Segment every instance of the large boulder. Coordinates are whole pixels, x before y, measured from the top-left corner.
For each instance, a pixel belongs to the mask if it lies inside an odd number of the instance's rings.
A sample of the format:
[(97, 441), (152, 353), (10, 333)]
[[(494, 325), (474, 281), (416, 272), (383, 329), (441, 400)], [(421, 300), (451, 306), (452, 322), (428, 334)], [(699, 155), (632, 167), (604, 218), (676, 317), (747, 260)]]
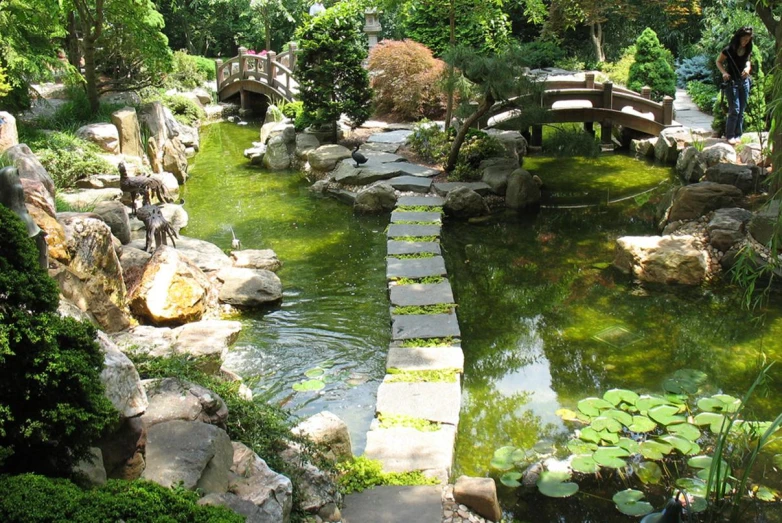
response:
[(298, 160), (306, 160), (310, 151), (317, 149), (320, 145), (319, 140), (314, 135), (303, 133), (301, 133), (296, 135), (296, 149), (295, 154)]
[(496, 485), (493, 478), (470, 477), (463, 475), (456, 479), (453, 492), (454, 500), (458, 503), (465, 505), (479, 515), (491, 521), (499, 522), (502, 518), (502, 514), (497, 495)]
[(227, 267), (220, 270), (217, 274), (217, 279), (223, 283), (219, 293), (220, 302), (240, 307), (254, 307), (276, 302), (282, 299), (282, 286), (279, 277), (274, 273), (267, 270), (231, 267)]
[(92, 447), (87, 457), (79, 462), (75, 468), (75, 472), (87, 481), (87, 484), (99, 486), (105, 484), (107, 479), (107, 474), (103, 462), (103, 457), (100, 448), (96, 447)]
[(266, 145), (266, 151), (263, 157), (262, 162), (265, 167), (270, 170), (284, 170), (291, 167), (291, 147), (289, 142), (287, 142), (284, 135), (280, 134), (270, 137)]
[(144, 380), (142, 384), (149, 400), (149, 404), (141, 419), (147, 429), (159, 423), (175, 420), (192, 421), (198, 421), (223, 427), (228, 416), (228, 409), (223, 399), (218, 395), (205, 387), (175, 378)]
[(185, 148), (192, 148), (196, 152), (200, 150), (200, 140), (198, 128), (179, 123), (179, 128), (178, 126), (179, 133), (178, 137)]
[(120, 152), (124, 155), (139, 157), (144, 157), (144, 148), (141, 142), (141, 134), (138, 116), (134, 107), (126, 107), (112, 113), (111, 120), (118, 131)]
[(679, 220), (687, 221), (696, 219), (716, 209), (728, 207), (736, 207), (742, 196), (742, 191), (731, 185), (721, 184), (707, 181), (681, 187), (675, 194), (668, 212), (667, 221), (671, 222)]
[[(778, 233), (777, 224), (779, 220), (780, 206), (779, 201), (773, 199), (769, 204), (758, 211), (751, 218), (747, 227), (749, 234), (759, 243), (770, 248), (772, 241)], [(779, 237), (775, 239), (779, 242)]]
[(350, 460), (353, 456), (350, 434), (346, 423), (332, 412), (323, 411), (304, 420), (292, 429), (292, 433), (305, 436), (313, 442), (325, 449), (325, 456), (332, 461), (341, 461)]
[(650, 138), (646, 139), (632, 139), (630, 143), (630, 150), (637, 158), (649, 158), (654, 157), (657, 138)]
[[(196, 265), (202, 271), (206, 273), (218, 270), (232, 265), (231, 260), (221, 249), (212, 243), (197, 239), (181, 236), (176, 239), (176, 249)], [(139, 238), (133, 240), (130, 245), (135, 248), (143, 250), (145, 244), (143, 232), (133, 234), (139, 234)], [(131, 220), (131, 229), (134, 230), (134, 223), (137, 228), (141, 222), (137, 220)], [(164, 217), (166, 215), (165, 209), (169, 205), (163, 206)]]
[(95, 123), (80, 127), (76, 132), (76, 136), (97, 145), (104, 151), (113, 154), (120, 154), (119, 134), (116, 125), (109, 123)]
[(113, 479), (134, 480), (139, 478), (145, 466), (144, 456), (147, 438), (147, 433), (140, 418), (136, 416), (131, 418), (121, 418), (115, 429), (110, 433), (104, 436), (97, 444), (102, 453), (104, 466), (108, 477)]
[(210, 282), (200, 269), (176, 249), (170, 246), (161, 246), (155, 252), (145, 267), (140, 282), (129, 297), (130, 310), (137, 316), (145, 321), (158, 326), (178, 325), (199, 320), (206, 311), (210, 289)]
[(100, 378), (105, 390), (105, 394), (122, 417), (129, 418), (137, 416), (145, 412), (149, 404), (147, 396), (136, 369), (130, 360), (105, 333), (98, 331), (96, 339), (104, 354), (104, 367), (101, 372)]
[(732, 185), (740, 189), (742, 193), (746, 194), (759, 192), (760, 188), (760, 180), (761, 172), (760, 168), (756, 166), (720, 163), (708, 168), (705, 172), (704, 181), (714, 182), (719, 184)]
[(506, 157), (514, 159), (518, 162), (526, 155), (528, 143), (522, 134), (518, 131), (514, 131), (493, 129), (490, 129), (485, 132), (491, 136), (499, 140), (505, 148), (505, 153)]
[(189, 323), (173, 330), (174, 341), (173, 349), (176, 354), (185, 354), (192, 358), (212, 358), (221, 362), (225, 359), (229, 348), (236, 340), (243, 327), (239, 321), (220, 320), (201, 320), (203, 321)]
[(487, 204), (478, 193), (466, 187), (458, 187), (448, 192), (443, 208), (446, 215), (456, 218), (468, 218), (486, 215), (489, 211)]
[(163, 171), (172, 173), (180, 184), (185, 184), (188, 174), (188, 163), (186, 149), (178, 137), (176, 137), (166, 142), (162, 150), (162, 165)]
[(245, 158), (249, 159), (252, 165), (263, 165), (263, 158), (265, 154), (267, 149), (266, 145), (259, 142), (253, 142), (253, 147), (244, 150), (243, 154)]
[(57, 195), (59, 200), (65, 203), (71, 210), (79, 212), (91, 212), (98, 203), (106, 201), (119, 201), (123, 194), (120, 188), (104, 188), (102, 189), (67, 189), (59, 190)]
[(353, 209), (356, 213), (365, 214), (377, 214), (391, 211), (396, 206), (397, 198), (395, 191), (392, 186), (387, 183), (377, 183), (359, 191), (356, 197)]
[(45, 231), (49, 257), (67, 265), (71, 261), (71, 256), (68, 250), (65, 232), (61, 224), (53, 217), (38, 207), (28, 203), (26, 206), (29, 214), (39, 228)]
[(342, 506), (342, 496), (337, 486), (330, 475), (302, 459), (300, 449), (295, 446), (290, 446), (279, 455), (288, 464), (297, 469), (298, 485), (300, 489), (299, 494), (299, 507), (306, 512), (323, 516), (322, 508)]
[(737, 208), (729, 208), (727, 209), (717, 209), (713, 214), (707, 225), (707, 230), (709, 237), (709, 244), (719, 251), (725, 253), (732, 247), (745, 238), (745, 226), (753, 216), (751, 212), (745, 209)]
[(515, 162), (508, 164), (504, 164), (492, 165), (484, 169), (481, 176), (481, 181), (487, 184), (491, 189), (492, 193), (499, 195), (505, 195), (507, 190), (508, 183), (510, 175), (518, 169), (518, 164)]
[(700, 162), (700, 152), (694, 146), (687, 146), (678, 156), (675, 167), (676, 172), (685, 183), (693, 183), (699, 181), (705, 170), (705, 166)]
[(158, 327), (143, 325), (139, 325), (127, 330), (112, 334), (111, 338), (122, 352), (131, 352), (142, 355), (152, 357), (168, 357), (174, 354), (173, 346), (175, 339), (172, 328), (164, 327)]
[(700, 153), (700, 161), (708, 168), (721, 163), (735, 163), (737, 159), (736, 149), (729, 144), (719, 142), (704, 148)]
[(257, 269), (263, 269), (276, 272), (281, 268), (282, 264), (273, 250), (269, 249), (255, 250), (249, 249), (238, 251), (232, 251), (231, 255), (234, 267)]
[(5, 152), (8, 158), (18, 170), (19, 178), (37, 181), (43, 184), (53, 201), (55, 193), (54, 181), (35, 155), (27, 145), (22, 143), (8, 148)]
[(56, 207), (54, 197), (48, 191), (42, 182), (26, 178), (19, 178), (25, 194), (25, 202), (38, 207), (54, 218), (56, 217)]
[(18, 134), (16, 120), (13, 115), (5, 111), (0, 111), (0, 155), (8, 149), (18, 144)]
[(308, 152), (307, 159), (312, 169), (316, 171), (326, 172), (334, 169), (339, 162), (345, 159), (351, 158), (351, 151), (345, 147), (340, 145), (330, 144), (328, 145), (323, 145), (315, 149)]
[(709, 258), (697, 239), (691, 236), (644, 236), (642, 237), (622, 237), (617, 239), (615, 257), (612, 264), (623, 272), (631, 274), (642, 281), (667, 284), (700, 285), (708, 275)]
[(691, 145), (694, 140), (702, 137), (697, 131), (684, 127), (672, 127), (663, 130), (656, 141), (654, 154), (656, 159), (665, 163), (674, 164), (677, 160), (679, 154), (686, 146)]
[(293, 498), (292, 485), (290, 479), (270, 469), (266, 462), (245, 445), (233, 441), (233, 463), (231, 469), (233, 475), (230, 485), (230, 490), (239, 497), (252, 503), (259, 509), (253, 521), (273, 523), (281, 523), (289, 521)]
[(233, 448), (227, 434), (221, 428), (201, 422), (174, 420), (157, 424), (147, 429), (146, 467), (141, 477), (169, 488), (181, 484), (183, 488), (190, 490), (200, 489), (203, 493), (223, 493), (227, 491), (230, 479), (230, 471), (233, 461)]
[(266, 144), (273, 138), (279, 136), (283, 137), (283, 142), (295, 146), (296, 136), (294, 125), (287, 121), (265, 123), (262, 127), (260, 134), (260, 142)]
[(123, 245), (130, 243), (131, 239), (129, 215), (126, 206), (118, 201), (106, 201), (98, 203), (95, 207), (94, 212), (109, 226), (113, 235), (118, 238)]
[(541, 195), (540, 187), (534, 180), (531, 174), (527, 171), (523, 169), (516, 169), (510, 174), (505, 195), (505, 206), (511, 209), (523, 209), (529, 207), (538, 205), (540, 203)]

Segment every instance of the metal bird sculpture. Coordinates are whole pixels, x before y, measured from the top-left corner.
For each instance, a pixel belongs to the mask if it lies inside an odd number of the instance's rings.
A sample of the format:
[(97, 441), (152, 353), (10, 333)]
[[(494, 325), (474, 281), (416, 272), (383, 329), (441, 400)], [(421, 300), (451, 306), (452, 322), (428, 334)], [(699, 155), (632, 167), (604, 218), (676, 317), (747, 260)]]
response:
[(363, 164), (367, 162), (368, 158), (363, 155), (362, 153), (358, 152), (361, 144), (357, 144), (351, 155), (353, 160), (356, 162), (355, 168), (359, 168)]
[(237, 250), (241, 249), (241, 242), (236, 236), (232, 227), (229, 227), (232, 235), (232, 249)]

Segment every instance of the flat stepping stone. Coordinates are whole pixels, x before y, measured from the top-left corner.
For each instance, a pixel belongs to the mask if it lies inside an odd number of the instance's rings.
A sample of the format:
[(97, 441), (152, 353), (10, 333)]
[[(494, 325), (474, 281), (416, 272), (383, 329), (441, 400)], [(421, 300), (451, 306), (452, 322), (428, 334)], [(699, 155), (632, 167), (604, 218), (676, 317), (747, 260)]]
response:
[(399, 130), (395, 131), (379, 133), (372, 135), (368, 138), (367, 142), (372, 143), (386, 143), (401, 144), (405, 143), (408, 137), (412, 134), (412, 130)]
[[(367, 163), (362, 165), (379, 164), (401, 162), (408, 163), (407, 159), (399, 155), (383, 151), (379, 151), (368, 149), (365, 151), (360, 149), (359, 152), (363, 154), (368, 159)], [(345, 163), (353, 162), (353, 166), (356, 163), (350, 158), (342, 161)]]
[(361, 150), (364, 151), (371, 150), (369, 151), (374, 151), (390, 153), (396, 153), (399, 148), (401, 144), (395, 143), (381, 143), (366, 143), (362, 145)]
[(365, 185), (373, 183), (377, 181), (384, 180), (400, 176), (404, 174), (399, 166), (406, 165), (402, 162), (391, 162), (383, 163), (370, 161), (356, 168), (352, 159), (342, 160), (334, 172), (334, 181), (338, 183), (349, 185)]
[(418, 306), (440, 304), (448, 304), (455, 303), (451, 286), (448, 280), (440, 283), (430, 284), (396, 285), (390, 288), (390, 300), (392, 305), (397, 306)]
[(429, 523), (440, 523), (442, 519), (442, 510), (441, 487), (437, 486), (380, 486), (358, 493), (354, 493), (344, 497), (344, 505), (341, 511), (342, 521), (346, 523), (397, 523), (401, 521), (406, 522)]
[(450, 425), (454, 427), (458, 426), (461, 401), (460, 375), (457, 379), (453, 382), (389, 382), (384, 380), (378, 388), (376, 410), (379, 415), (402, 415)]
[[(437, 431), (422, 432), (413, 428), (397, 427), (386, 429), (372, 429), (367, 434), (367, 443), (364, 456), (381, 461), (383, 470), (387, 472), (406, 472), (418, 470), (438, 478), (443, 484), (447, 483), (453, 461), (456, 427), (444, 425)], [(417, 515), (409, 519), (393, 519), (395, 523), (401, 521), (418, 523), (431, 521)], [(437, 520), (431, 520), (439, 523), (442, 519), (442, 506)], [(365, 523), (377, 520), (369, 519), (358, 523)], [(394, 510), (393, 515), (399, 515)]]
[(445, 204), (445, 199), (438, 196), (403, 196), (397, 199), (397, 206), (418, 206), (441, 207)]
[(460, 331), (456, 313), (451, 313), (447, 314), (400, 315), (392, 315), (392, 340), (402, 340), (418, 338), (435, 338), (460, 337)]
[(391, 347), (388, 353), (386, 368), (412, 371), (423, 370), (436, 370), (457, 369), (462, 373), (464, 366), (464, 355), (462, 349), (455, 347), (419, 347), (413, 348)]
[(412, 221), (421, 222), (430, 222), (440, 224), (442, 223), (442, 215), (438, 212), (415, 212), (393, 211), (391, 215), (391, 223), (406, 222)]
[(443, 276), (447, 275), (444, 260), (441, 255), (430, 258), (403, 259), (393, 258), (387, 258), (387, 279), (402, 278), (420, 278), (428, 276)]
[(487, 195), (491, 193), (491, 187), (487, 184), (483, 182), (441, 182), (433, 184), (434, 191), (441, 196), (446, 196), (452, 190), (462, 187), (468, 188), (483, 196)]
[(439, 242), (412, 242), (389, 240), (387, 243), (387, 252), (389, 256), (405, 254), (428, 253), (433, 253), (437, 255), (441, 255), (441, 248)]
[(441, 172), (440, 170), (412, 163), (407, 163), (400, 168), (400, 172), (411, 176), (418, 177), (423, 177), (430, 178), (436, 176)]
[(389, 182), (394, 189), (401, 191), (408, 191), (420, 193), (428, 193), (432, 183), (431, 178), (409, 175), (403, 175), (392, 179)]
[(439, 236), (441, 231), (441, 225), (426, 225), (404, 224), (392, 224), (388, 227), (387, 236), (389, 238), (408, 237)]

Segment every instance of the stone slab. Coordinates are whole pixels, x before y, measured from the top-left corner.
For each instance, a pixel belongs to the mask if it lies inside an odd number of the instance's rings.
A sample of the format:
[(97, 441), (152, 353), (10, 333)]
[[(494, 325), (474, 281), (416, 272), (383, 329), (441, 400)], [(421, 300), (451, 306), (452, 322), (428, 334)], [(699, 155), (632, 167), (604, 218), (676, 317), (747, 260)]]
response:
[(389, 256), (405, 254), (428, 253), (441, 254), (440, 244), (437, 242), (412, 242), (389, 240), (387, 243), (387, 252)]
[(474, 191), (480, 195), (485, 196), (491, 193), (491, 187), (487, 184), (483, 182), (441, 182), (437, 183), (434, 183), (432, 187), (437, 194), (441, 196), (446, 196), (450, 191), (460, 187), (466, 187)]
[(375, 134), (368, 138), (367, 142), (372, 143), (385, 143), (404, 144), (412, 132), (409, 130), (399, 130), (395, 131)]
[(345, 496), (344, 503), (341, 513), (343, 523), (396, 523), (400, 522), (433, 523), (441, 523), (442, 517), (441, 486), (381, 486)]
[(441, 231), (441, 225), (424, 225), (402, 224), (392, 224), (388, 226), (387, 234), (387, 238), (408, 237), (435, 236), (439, 236)]
[(440, 224), (442, 223), (442, 215), (438, 212), (413, 212), (393, 211), (391, 215), (391, 223), (415, 221), (420, 222), (430, 222)]
[(413, 348), (391, 347), (389, 349), (386, 366), (387, 369), (395, 369), (415, 371), (416, 370), (434, 370), (457, 369), (462, 373), (464, 366), (464, 355), (462, 350), (457, 347), (423, 347)]
[(434, 338), (457, 337), (461, 336), (457, 317), (455, 313), (448, 314), (403, 315), (396, 316), (392, 315), (392, 340), (402, 340), (416, 338)]
[(459, 375), (455, 381), (450, 383), (446, 382), (417, 382), (413, 383), (384, 381), (378, 388), (376, 410), (378, 414), (389, 415), (402, 415), (450, 425), (454, 427), (458, 426), (461, 401), (461, 389)]
[(439, 304), (450, 304), (455, 303), (450, 283), (447, 281), (439, 283), (430, 284), (396, 285), (390, 288), (390, 300), (392, 305), (397, 306), (417, 306)]
[(361, 150), (364, 151), (369, 150), (381, 152), (392, 153), (396, 153), (399, 148), (401, 144), (397, 143), (379, 143), (366, 143), (362, 145)]
[(441, 256), (436, 256), (431, 258), (404, 259), (392, 258), (387, 258), (387, 278), (420, 278), (428, 276), (443, 276), (447, 275), (444, 260)]
[(395, 189), (401, 191), (407, 191), (421, 193), (428, 193), (432, 183), (431, 179), (425, 177), (409, 175), (404, 175), (391, 179), (389, 183)]
[(390, 162), (386, 163), (372, 162), (371, 161), (356, 168), (352, 159), (348, 159), (341, 162), (333, 173), (334, 181), (338, 183), (350, 185), (367, 185), (382, 180), (393, 178), (404, 174), (399, 166), (406, 165), (402, 162)]
[(430, 178), (436, 176), (441, 172), (440, 170), (424, 166), (412, 163), (407, 163), (401, 165), (399, 171), (401, 173), (416, 177), (423, 177)]
[(397, 206), (419, 206), (442, 207), (445, 202), (444, 198), (436, 196), (402, 196), (397, 201)]

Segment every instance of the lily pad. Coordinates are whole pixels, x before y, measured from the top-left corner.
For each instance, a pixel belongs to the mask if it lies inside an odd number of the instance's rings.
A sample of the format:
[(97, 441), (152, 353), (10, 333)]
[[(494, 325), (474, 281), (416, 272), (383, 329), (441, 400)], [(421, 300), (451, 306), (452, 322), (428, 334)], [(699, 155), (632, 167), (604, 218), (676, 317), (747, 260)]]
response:
[(668, 435), (660, 437), (660, 439), (671, 445), (671, 446), (682, 454), (687, 455), (692, 453), (692, 442), (682, 437), (674, 435)]
[(325, 370), (324, 369), (319, 367), (315, 367), (306, 371), (304, 374), (307, 377), (312, 379), (321, 377), (325, 374)]
[(668, 432), (684, 438), (692, 442), (694, 442), (701, 437), (701, 432), (696, 426), (689, 423), (682, 423), (680, 424), (674, 424), (667, 427)]
[(314, 379), (310, 379), (305, 381), (299, 382), (293, 385), (292, 387), (295, 391), (300, 392), (317, 391), (322, 389), (325, 387), (325, 383), (323, 381)]
[(575, 455), (590, 454), (599, 447), (596, 444), (587, 442), (580, 439), (572, 439), (567, 442), (567, 447), (570, 452)]
[(676, 480), (675, 485), (679, 488), (696, 497), (705, 497), (707, 486), (705, 482), (699, 478), (680, 478)]
[(518, 480), (522, 477), (522, 473), (516, 472), (507, 472), (501, 476), (500, 481), (503, 485), (510, 487), (518, 487), (522, 484)]
[(662, 478), (662, 471), (658, 463), (646, 461), (641, 463), (637, 466), (636, 473), (639, 479), (645, 484), (658, 484)]
[(602, 398), (611, 403), (616, 406), (623, 402), (634, 406), (640, 395), (630, 390), (624, 389), (612, 389), (605, 392)]
[(631, 516), (641, 516), (652, 512), (653, 508), (651, 504), (643, 500), (645, 494), (639, 490), (628, 489), (616, 493), (612, 498), (618, 510), (624, 514)]
[(600, 414), (602, 416), (614, 419), (626, 427), (632, 424), (633, 418), (628, 412), (615, 409), (604, 411)]
[(587, 398), (580, 401), (577, 406), (579, 411), (588, 416), (592, 417), (596, 417), (600, 415), (600, 411), (613, 408), (613, 405), (605, 400), (598, 398)]
[(578, 484), (566, 481), (571, 477), (569, 473), (548, 471), (543, 471), (537, 482), (538, 490), (544, 495), (549, 497), (560, 498), (568, 497), (574, 495), (579, 489)]
[(700, 469), (709, 468), (713, 460), (711, 456), (702, 455), (698, 456), (691, 457), (687, 462), (688, 466), (693, 468)]
[(490, 463), (491, 466), (499, 470), (504, 471), (512, 469), (515, 465), (515, 463), (524, 459), (525, 455), (524, 451), (513, 446), (505, 446), (496, 450)]
[(656, 428), (657, 424), (652, 420), (646, 416), (633, 416), (632, 423), (627, 427), (631, 432), (642, 433), (650, 432)]
[(741, 401), (731, 396), (719, 394), (714, 396), (702, 398), (697, 402), (698, 408), (705, 412), (722, 413), (729, 413), (736, 412), (740, 406)]
[(654, 407), (661, 405), (671, 405), (670, 401), (660, 396), (652, 395), (642, 395), (636, 402), (636, 406), (641, 414), (646, 414), (648, 410)]
[(582, 455), (576, 456), (572, 459), (571, 463), (571, 467), (574, 471), (586, 474), (591, 474), (599, 472), (599, 466), (591, 454), (587, 455)]
[(776, 500), (779, 495), (778, 491), (769, 488), (765, 486), (759, 486), (755, 493), (755, 497), (761, 501), (772, 502)]
[(640, 444), (636, 441), (632, 439), (624, 437), (621, 437), (617, 443), (617, 446), (626, 450), (631, 454), (635, 454), (639, 452), (640, 448)]
[(591, 425), (597, 432), (606, 431), (613, 433), (619, 433), (622, 429), (622, 425), (620, 422), (613, 418), (601, 415), (593, 419)]
[(619, 436), (614, 432), (607, 430), (597, 431), (598, 435), (602, 441), (611, 445), (616, 445), (619, 440)]
[(676, 394), (696, 394), (701, 386), (707, 378), (707, 374), (701, 371), (694, 369), (679, 369), (673, 373), (671, 377), (665, 380), (662, 387), (667, 391)]
[(601, 447), (594, 452), (593, 458), (596, 463), (604, 467), (617, 469), (624, 468), (627, 464), (624, 459), (620, 459), (629, 456), (629, 452), (621, 447)]
[(578, 417), (578, 413), (575, 412), (569, 409), (562, 408), (555, 411), (555, 414), (560, 417), (564, 421), (580, 421)]
[(712, 432), (718, 434), (722, 429), (724, 423), (727, 427), (727, 421), (724, 415), (710, 412), (702, 412), (693, 417), (693, 421), (697, 426), (709, 425)]
[(651, 440), (647, 440), (640, 444), (640, 452), (646, 459), (655, 460), (660, 460), (665, 455), (669, 454), (674, 449), (670, 444), (663, 442)]
[(580, 439), (584, 441), (598, 444), (601, 440), (601, 438), (597, 431), (590, 427), (587, 427), (580, 431)]
[(683, 423), (687, 420), (682, 416), (676, 415), (679, 411), (679, 408), (671, 405), (660, 405), (650, 408), (648, 411), (648, 416), (656, 422), (666, 426), (678, 423)]

